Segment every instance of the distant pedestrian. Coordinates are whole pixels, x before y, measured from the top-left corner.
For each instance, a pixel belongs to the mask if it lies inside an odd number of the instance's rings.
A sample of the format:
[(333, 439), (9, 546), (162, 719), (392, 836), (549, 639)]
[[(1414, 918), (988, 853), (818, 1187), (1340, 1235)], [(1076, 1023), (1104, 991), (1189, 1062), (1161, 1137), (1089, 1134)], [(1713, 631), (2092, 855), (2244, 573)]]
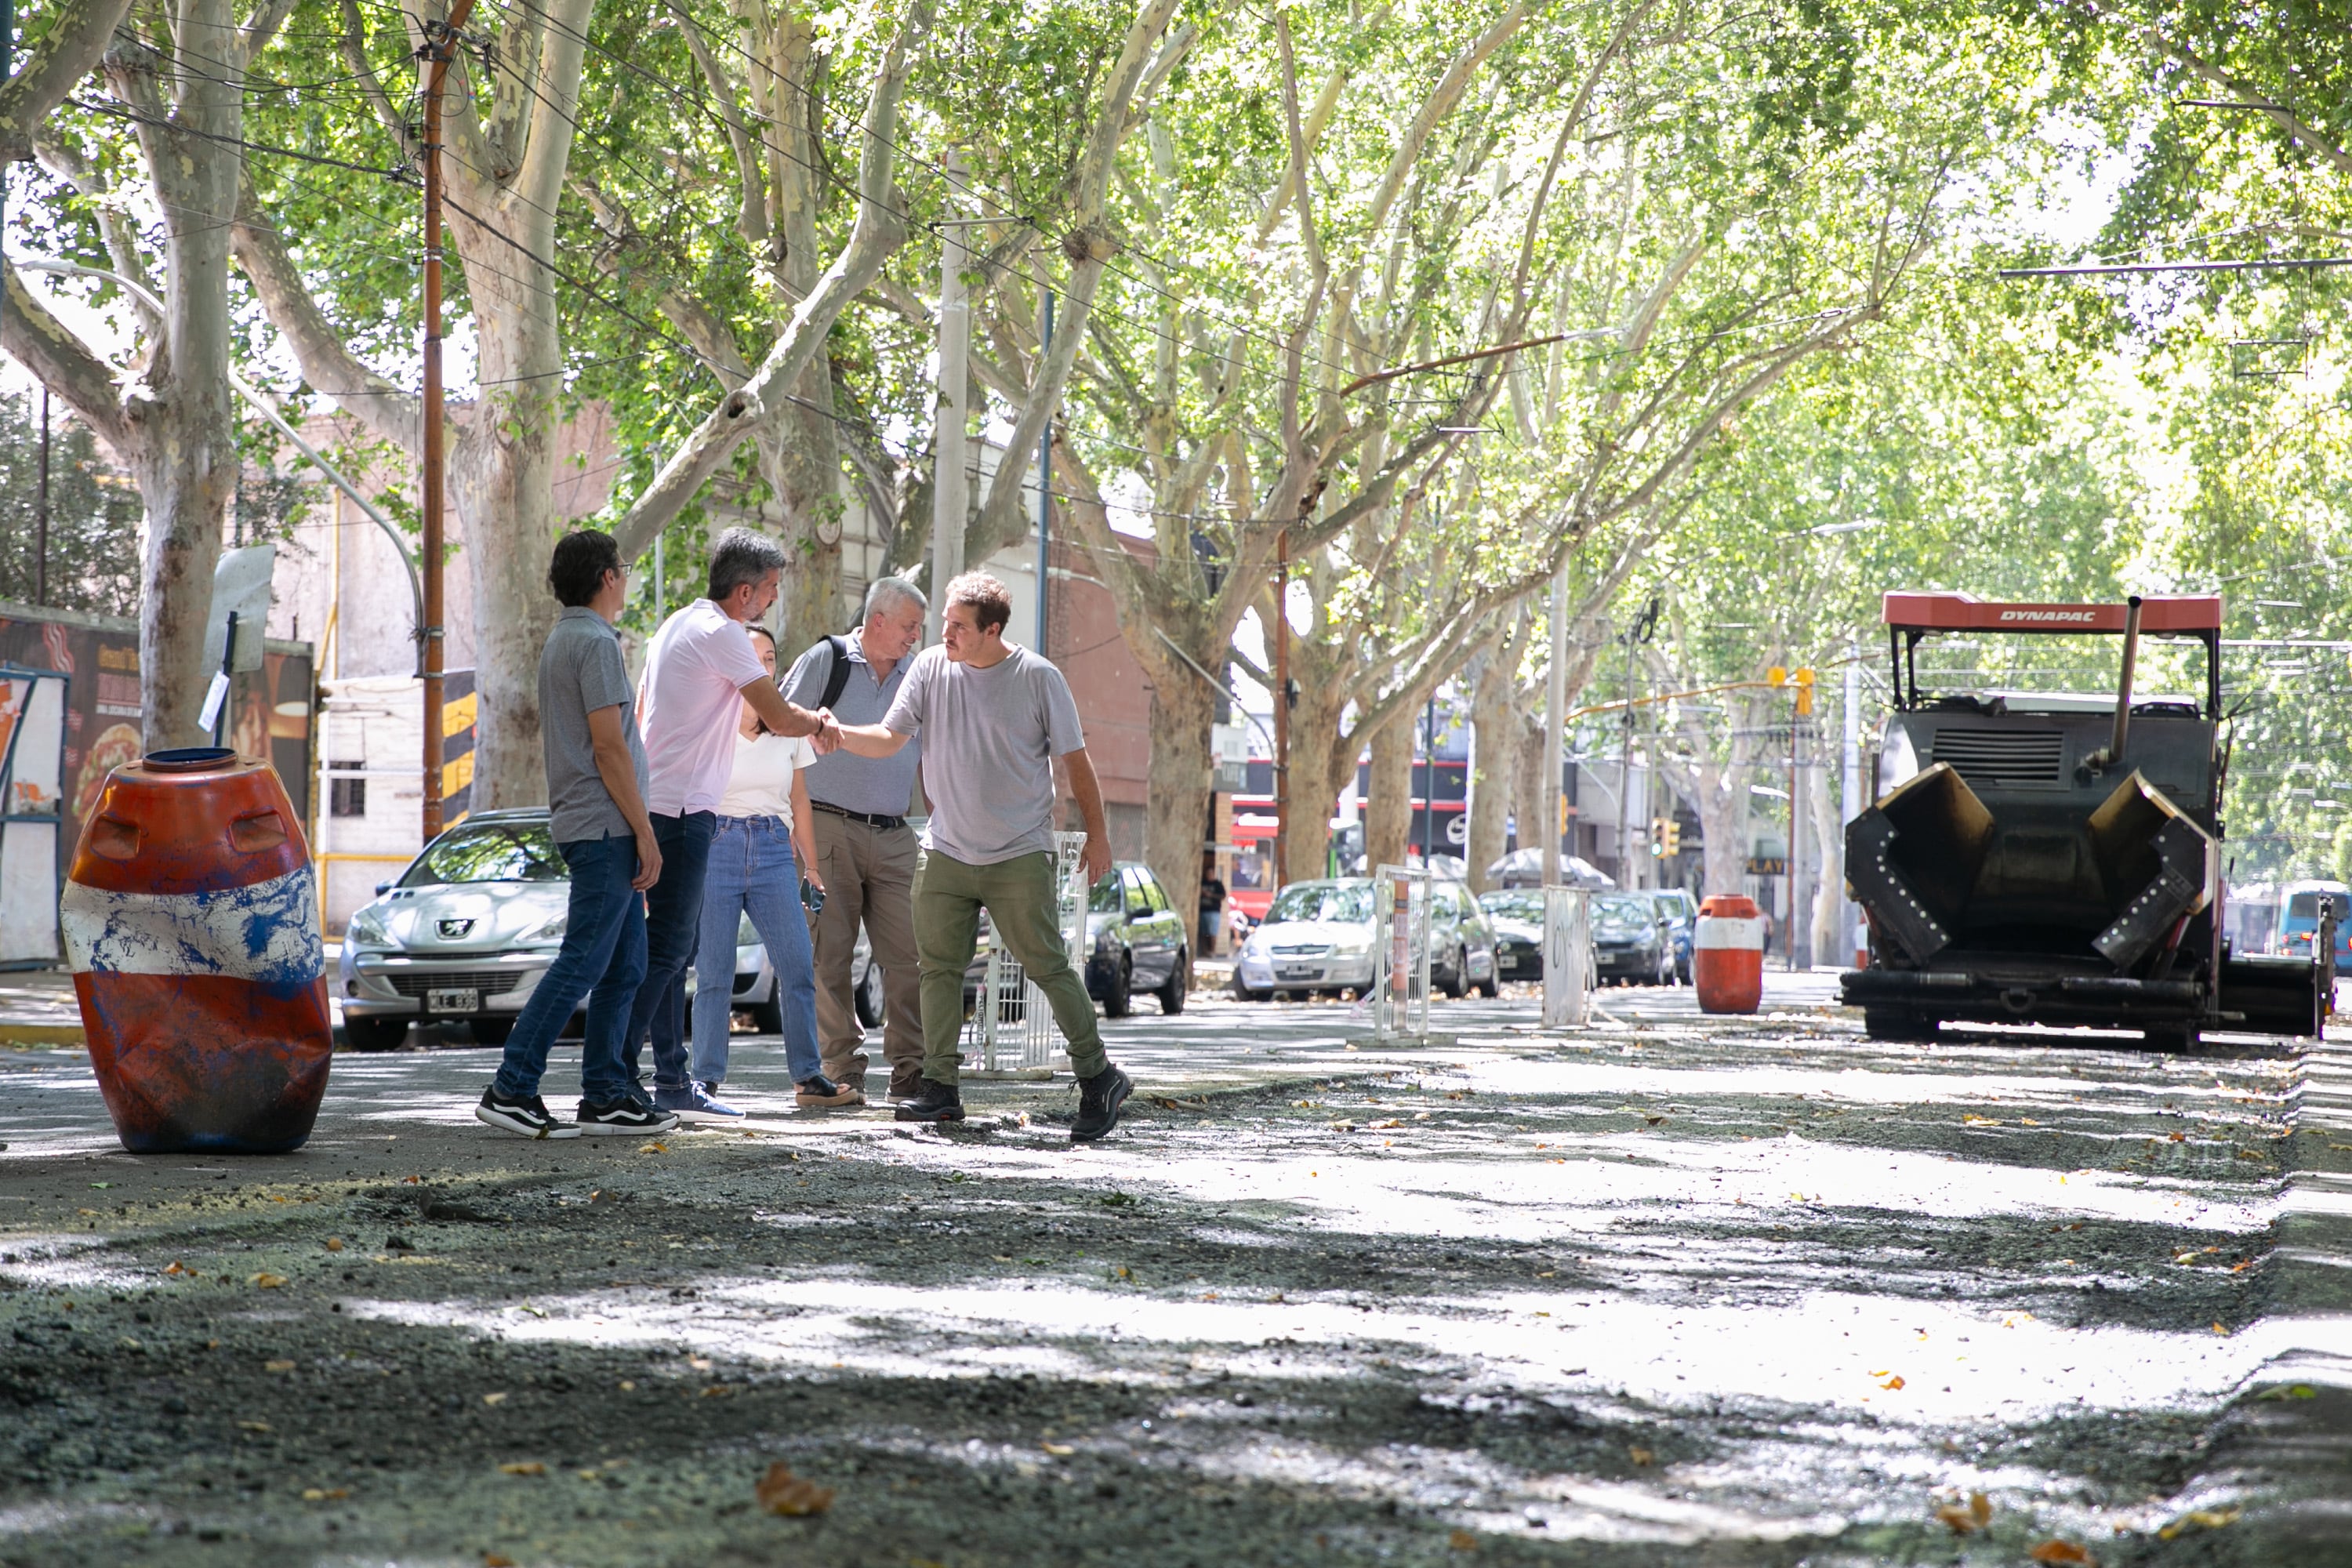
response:
[[(821, 895), (824, 880), (815, 868), (805, 770), (816, 756), (810, 740), (775, 735), (749, 702), (743, 702), (728, 784), (719, 804), (706, 875), (697, 967), (698, 998), (711, 999), (693, 1011), (690, 1079), (699, 1090), (695, 1117), (720, 1121), (744, 1114), (718, 1096), (729, 1068), (731, 1017), (727, 1001), (733, 989), (740, 924), (747, 913), (772, 969), (788, 1066), (803, 1107), (830, 1107), (860, 1102), (862, 1096), (844, 1086), (829, 1086), (820, 1060), (808, 918), (803, 910), (803, 879)], [(763, 666), (772, 676), (777, 661), (774, 638), (763, 627), (752, 626), (749, 632)]]
[[(885, 1001), (883, 1054), (889, 1069), (888, 1097), (908, 1099), (920, 1091), (923, 1049), (912, 895), (919, 846), (907, 821), (921, 752), (920, 742), (911, 741), (893, 756), (875, 760), (843, 750), (819, 759), (803, 775), (814, 814), (816, 857), (827, 894), (814, 924), (817, 1020), (824, 1075), (862, 1093), (868, 1065), (855, 996), (854, 960), (861, 921), (869, 940), (871, 960), (881, 971)], [(902, 578), (886, 575), (868, 586), (861, 626), (848, 635), (823, 637), (799, 657), (783, 684), (786, 696), (803, 706), (826, 709), (844, 725), (881, 721), (906, 682), (910, 654), (921, 640), (927, 597)]]
[(1200, 952), (1212, 956), (1217, 952), (1223, 910), (1228, 896), (1227, 889), (1211, 862), (1204, 865), (1199, 892), (1198, 941)]
[[(681, 607), (665, 621), (651, 641), (639, 689), (640, 713), (650, 769), (646, 803), (663, 865), (646, 898), (646, 973), (632, 1011), (624, 1055), (632, 1079), (641, 1087), (640, 1051), (650, 1037), (654, 1058), (653, 1104), (689, 1121), (730, 1120), (693, 1081), (684, 1037), (685, 974), (698, 947), (708, 858), (718, 810), (732, 768), (740, 705), (747, 704), (780, 736), (810, 736), (821, 754), (838, 743), (831, 720), (786, 701), (759, 658), (746, 626), (773, 603), (785, 557), (781, 546), (740, 526), (722, 532), (713, 549), (706, 596)], [(803, 1094), (833, 1097), (838, 1089), (821, 1077), (799, 1084)]]
[(962, 1120), (959, 1075), (964, 977), (975, 950), (979, 912), (987, 910), (994, 940), (1004, 943), (1049, 1002), (1082, 1090), (1072, 1141), (1093, 1141), (1111, 1131), (1133, 1085), (1104, 1051), (1092, 1002), (1065, 948), (1055, 851), (1053, 761), (1062, 757), (1087, 829), (1082, 864), (1089, 884), (1109, 872), (1112, 861), (1099, 789), (1067, 682), (1045, 658), (1003, 640), (1012, 606), (1004, 584), (984, 573), (969, 573), (949, 583), (942, 612), (943, 646), (917, 655), (898, 696), (882, 723), (843, 727), (842, 745), (863, 757), (889, 757), (921, 734), (931, 812), (916, 877), (914, 904), (925, 1049), (920, 1092), (897, 1105), (898, 1120), (917, 1122)]
[[(565, 535), (554, 545), (548, 580), (562, 609), (542, 648), (538, 679), (539, 710), (551, 808), (551, 834), (569, 870), (569, 901), (562, 946), (515, 1020), (498, 1074), (476, 1108), (477, 1118), (496, 1128), (535, 1139), (659, 1131), (675, 1125), (677, 1117), (646, 1105), (634, 1091), (622, 1056), (624, 1035), (646, 965), (646, 929), (642, 894), (663, 872), (662, 853), (644, 800), (649, 773), (614, 620), (627, 600), (626, 574), (611, 535), (583, 529)], [(573, 1123), (558, 1122), (546, 1110), (538, 1091), (553, 1040), (583, 996), (588, 999), (582, 1061), (583, 1097)]]

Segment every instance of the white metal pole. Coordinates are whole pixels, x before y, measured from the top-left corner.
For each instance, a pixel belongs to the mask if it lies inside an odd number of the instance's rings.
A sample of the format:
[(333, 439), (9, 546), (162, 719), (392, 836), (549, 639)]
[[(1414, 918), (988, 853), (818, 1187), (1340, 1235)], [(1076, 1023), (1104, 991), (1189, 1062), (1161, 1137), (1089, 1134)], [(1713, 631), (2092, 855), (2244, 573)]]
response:
[[(1861, 737), (1861, 671), (1858, 646), (1844, 670), (1843, 691), (1841, 824), (1851, 824), (1870, 804), (1863, 777)], [(1860, 944), (1853, 935), (1862, 919), (1859, 906), (1847, 900), (1841, 904), (1839, 944), (1841, 957), (1859, 950)], [(1842, 868), (1843, 846), (1840, 844), (1840, 863)]]
[(1541, 886), (1559, 885), (1559, 839), (1561, 831), (1564, 726), (1567, 703), (1567, 670), (1569, 584), (1567, 565), (1563, 563), (1554, 578), (1549, 612), (1549, 659), (1546, 692), (1542, 800), (1543, 821), (1532, 834), (1522, 832), (1522, 847), (1540, 846)]
[[(966, 260), (960, 224), (943, 224), (938, 349), (939, 376), (935, 406), (932, 558), (927, 626), (929, 641), (939, 641), (947, 583), (962, 573), (967, 498), (967, 460), (970, 311), (963, 275)], [(950, 185), (950, 209), (964, 170), (960, 154), (950, 151), (944, 165)]]

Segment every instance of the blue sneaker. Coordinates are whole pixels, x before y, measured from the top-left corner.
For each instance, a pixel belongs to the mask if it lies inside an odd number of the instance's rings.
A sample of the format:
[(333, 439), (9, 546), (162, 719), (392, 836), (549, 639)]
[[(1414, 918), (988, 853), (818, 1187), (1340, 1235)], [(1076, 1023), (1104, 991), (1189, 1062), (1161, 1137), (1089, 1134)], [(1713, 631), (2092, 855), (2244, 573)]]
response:
[(748, 1113), (718, 1099), (712, 1091), (717, 1086), (691, 1083), (681, 1089), (656, 1089), (655, 1103), (657, 1109), (674, 1113), (680, 1121), (695, 1123), (725, 1122), (743, 1119)]

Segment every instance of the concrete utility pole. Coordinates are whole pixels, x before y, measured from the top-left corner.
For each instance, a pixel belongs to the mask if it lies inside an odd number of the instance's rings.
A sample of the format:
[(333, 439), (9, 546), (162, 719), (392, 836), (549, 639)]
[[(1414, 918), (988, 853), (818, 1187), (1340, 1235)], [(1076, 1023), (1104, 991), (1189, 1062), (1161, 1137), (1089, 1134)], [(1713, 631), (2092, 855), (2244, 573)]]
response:
[(474, 0), (457, 0), (446, 22), (425, 21), (425, 58), (429, 61), (424, 92), (422, 152), (424, 163), (422, 558), (423, 582), (423, 733), (422, 835), (427, 844), (443, 830), (443, 716), (446, 447), (442, 346), (443, 91), (459, 34)]
[(1621, 766), (1617, 793), (1618, 814), (1616, 834), (1616, 850), (1620, 888), (1631, 890), (1636, 886), (1635, 867), (1630, 847), (1631, 754), (1634, 731), (1634, 628), (1629, 626), (1622, 636), (1625, 658), (1624, 673), (1624, 705), (1621, 740)]
[[(942, 248), (938, 348), (939, 374), (935, 416), (932, 562), (927, 628), (931, 643), (940, 640), (947, 584), (962, 573), (968, 492), (968, 409), (970, 310), (963, 274), (967, 259), (961, 224), (951, 221), (941, 226)], [(961, 185), (964, 167), (960, 153), (950, 151), (944, 163), (952, 209), (954, 193)]]
[(41, 392), (36, 508), (35, 603), (42, 606), (47, 605), (47, 592), (51, 457), (50, 392), (44, 382)]
[(1546, 691), (1542, 798), (1543, 824), (1532, 834), (1522, 832), (1523, 847), (1531, 840), (1541, 847), (1541, 886), (1560, 885), (1559, 839), (1562, 832), (1563, 805), (1562, 761), (1567, 696), (1567, 668), (1569, 595), (1568, 566), (1563, 563), (1554, 575), (1549, 613), (1549, 658)]
[[(1052, 427), (1050, 418), (1040, 431), (1038, 449), (1036, 626), (1034, 650), (1041, 657), (1048, 657), (1049, 556), (1051, 504), (1050, 474)], [(1038, 361), (1040, 371), (1050, 355), (1053, 337), (1055, 298), (1050, 287), (1043, 291), (1041, 342)]]

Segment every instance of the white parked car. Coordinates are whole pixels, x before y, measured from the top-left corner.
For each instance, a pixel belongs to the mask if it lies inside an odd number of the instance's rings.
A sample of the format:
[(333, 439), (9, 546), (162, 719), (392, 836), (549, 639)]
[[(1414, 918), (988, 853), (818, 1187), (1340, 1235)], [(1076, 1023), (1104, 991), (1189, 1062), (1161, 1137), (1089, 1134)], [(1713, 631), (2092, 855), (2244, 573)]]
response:
[[(543, 807), (478, 813), (441, 834), (348, 922), (339, 961), (338, 984), (346, 1040), (356, 1050), (391, 1050), (404, 1040), (411, 1024), (465, 1023), (477, 1043), (499, 1046), (562, 944), (569, 899), (569, 870), (553, 843)], [(731, 1007), (749, 1010), (761, 1033), (782, 1032), (775, 973), (747, 918), (740, 925)], [(853, 972), (859, 1021), (870, 1027), (881, 1021), (881, 975), (861, 930)], [(577, 1034), (577, 1011), (564, 1033)]]

